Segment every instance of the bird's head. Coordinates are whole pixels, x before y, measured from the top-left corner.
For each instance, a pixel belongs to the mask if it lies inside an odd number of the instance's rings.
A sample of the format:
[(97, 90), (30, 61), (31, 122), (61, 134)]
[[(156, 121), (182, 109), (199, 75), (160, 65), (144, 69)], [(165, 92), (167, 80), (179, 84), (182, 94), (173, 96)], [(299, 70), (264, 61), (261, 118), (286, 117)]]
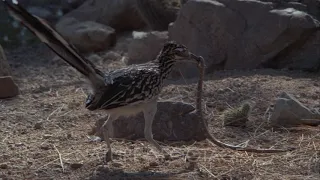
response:
[(165, 43), (163, 48), (160, 54), (160, 57), (165, 57), (166, 60), (177, 61), (175, 62), (184, 61), (189, 61), (197, 63), (199, 62), (199, 57), (189, 51), (187, 47), (174, 41), (169, 41)]

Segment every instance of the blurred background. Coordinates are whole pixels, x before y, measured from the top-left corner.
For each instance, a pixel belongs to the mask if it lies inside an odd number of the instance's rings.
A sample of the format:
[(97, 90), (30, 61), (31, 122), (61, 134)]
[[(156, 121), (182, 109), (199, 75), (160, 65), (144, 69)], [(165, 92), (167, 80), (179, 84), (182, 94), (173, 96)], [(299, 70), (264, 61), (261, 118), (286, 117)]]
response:
[[(40, 17), (44, 19), (53, 25), (65, 14), (81, 5), (85, 0), (44, 0), (46, 1), (40, 0), (20, 0), (19, 3), (24, 7), (31, 13)], [(3, 47), (8, 48), (17, 47), (15, 46), (37, 43), (41, 42), (36, 37), (18, 22), (11, 17), (4, 8), (4, 4), (0, 3), (0, 25), (1, 23), (0, 30), (0, 43)]]

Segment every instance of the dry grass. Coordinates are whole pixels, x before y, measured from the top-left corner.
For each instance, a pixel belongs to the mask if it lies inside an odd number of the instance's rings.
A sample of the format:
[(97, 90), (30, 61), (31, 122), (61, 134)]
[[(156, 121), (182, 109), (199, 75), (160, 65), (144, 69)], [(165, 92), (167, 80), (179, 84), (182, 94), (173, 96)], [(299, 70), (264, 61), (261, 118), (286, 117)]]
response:
[[(0, 179), (46, 179), (104, 179), (176, 179), (320, 179), (320, 136), (319, 127), (304, 127), (293, 129), (272, 129), (264, 118), (264, 114), (269, 105), (273, 103), (275, 97), (282, 91), (286, 91), (294, 95), (305, 104), (320, 107), (320, 83), (319, 74), (308, 74), (304, 73), (266, 70), (245, 72), (218, 72), (206, 79), (204, 90), (205, 111), (212, 134), (225, 142), (236, 144), (247, 143), (251, 146), (267, 148), (297, 147), (295, 151), (276, 154), (259, 154), (233, 151), (212, 146), (206, 142), (162, 142), (165, 149), (175, 155), (187, 154), (187, 156), (171, 161), (164, 161), (162, 156), (148, 143), (144, 140), (134, 141), (119, 139), (113, 139), (112, 145), (116, 156), (114, 162), (107, 165), (102, 165), (107, 144), (88, 142), (87, 133), (98, 118), (104, 116), (103, 112), (90, 112), (84, 108), (85, 92), (86, 88), (79, 77), (68, 67), (61, 63), (51, 63), (52, 53), (46, 48), (41, 47), (27, 48), (8, 52), (8, 58), (12, 64), (16, 81), (21, 89), (21, 95), (11, 100), (0, 101)], [(248, 99), (255, 102), (248, 126), (244, 128), (224, 128), (219, 118), (223, 110), (230, 107), (235, 107)], [(190, 80), (190, 85), (186, 85), (185, 81), (175, 82), (164, 89), (161, 99), (174, 99), (193, 103), (196, 90), (196, 79)], [(119, 62), (110, 62), (100, 61), (95, 63), (107, 67), (120, 67)], [(73, 169), (77, 164), (82, 167)]]

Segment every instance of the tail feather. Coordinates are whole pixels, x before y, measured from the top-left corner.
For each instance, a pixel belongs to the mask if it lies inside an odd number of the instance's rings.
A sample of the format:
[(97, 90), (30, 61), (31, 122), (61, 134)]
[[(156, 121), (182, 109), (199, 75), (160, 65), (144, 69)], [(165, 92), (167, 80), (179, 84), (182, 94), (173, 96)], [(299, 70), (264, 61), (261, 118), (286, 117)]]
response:
[(103, 78), (104, 74), (99, 70), (95, 67), (93, 63), (79, 54), (77, 50), (73, 45), (68, 43), (63, 37), (48, 24), (43, 20), (37, 17), (32, 15), (19, 5), (17, 0), (13, 0), (12, 4), (7, 2), (6, 0), (2, 0), (7, 7), (9, 14), (19, 21), (25, 26), (34, 34), (44, 43), (65, 61), (70, 65), (76, 69), (82, 74), (88, 78), (93, 84), (95, 84), (103, 82)]

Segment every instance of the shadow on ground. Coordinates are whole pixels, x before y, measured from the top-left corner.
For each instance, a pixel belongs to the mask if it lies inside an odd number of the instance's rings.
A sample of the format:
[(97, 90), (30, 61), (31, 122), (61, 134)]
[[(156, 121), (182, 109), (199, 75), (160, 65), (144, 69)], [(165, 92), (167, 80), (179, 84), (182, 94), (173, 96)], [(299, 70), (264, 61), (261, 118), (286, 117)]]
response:
[(106, 164), (105, 166), (101, 166), (96, 169), (93, 174), (89, 177), (86, 179), (93, 180), (106, 180), (106, 179), (110, 180), (129, 179), (152, 179), (171, 180), (177, 178), (178, 176), (188, 172), (187, 170), (183, 170), (179, 172), (171, 173), (155, 172), (147, 170), (146, 171), (132, 172), (125, 172), (121, 169), (110, 169)]

